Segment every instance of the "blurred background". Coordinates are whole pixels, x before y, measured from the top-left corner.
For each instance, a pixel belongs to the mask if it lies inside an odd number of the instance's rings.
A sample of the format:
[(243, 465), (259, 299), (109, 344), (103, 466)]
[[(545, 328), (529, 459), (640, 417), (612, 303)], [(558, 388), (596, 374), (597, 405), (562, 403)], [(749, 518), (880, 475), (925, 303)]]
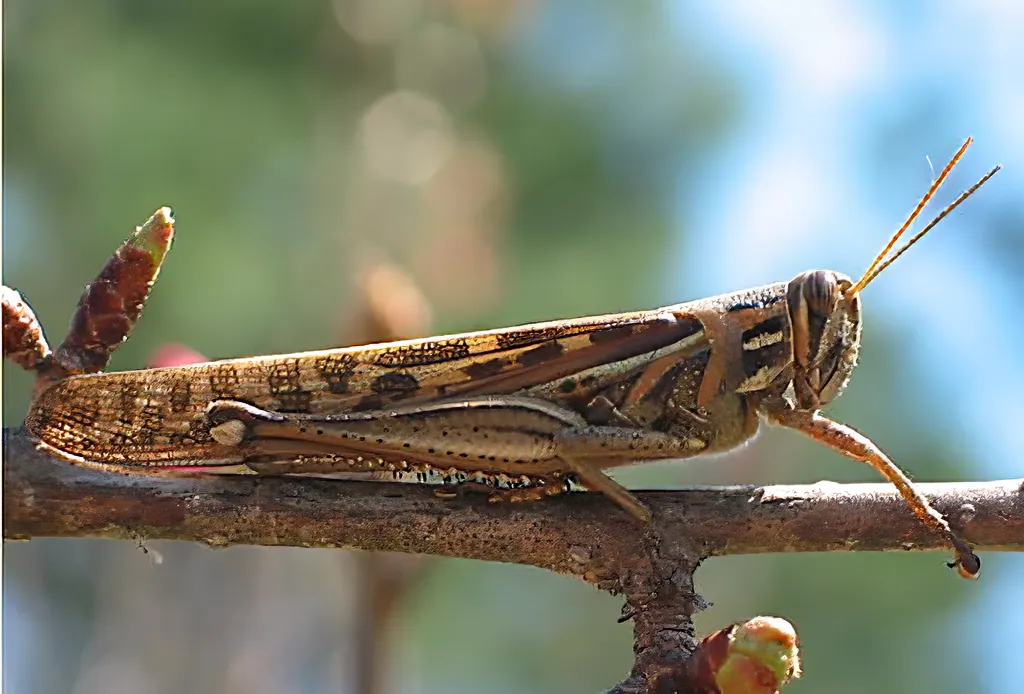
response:
[[(179, 234), (138, 330), (112, 361), (116, 371), (151, 364), (177, 343), (212, 358), (315, 349), (376, 339), (381, 334), (429, 334), (663, 305), (780, 280), (820, 267), (860, 274), (967, 134), (978, 139), (939, 200), (944, 204), (997, 161), (1007, 168), (865, 293), (866, 331), (860, 369), (831, 414), (867, 433), (920, 481), (1021, 477), (1018, 428), (1024, 379), (1016, 349), (1024, 337), (1024, 208), (1020, 196), (1024, 158), (1024, 10), (1020, 3), (970, 0), (905, 3), (615, 2), (604, 0), (378, 0), (205, 2), (6, 0), (3, 10), (3, 281), (25, 293), (57, 345), (83, 288), (125, 236), (161, 205), (173, 206)], [(573, 580), (518, 566), (283, 548), (210, 549), (199, 545), (77, 540), (38, 540), (4, 546), (3, 684), (6, 692), (497, 692), (596, 692), (619, 681), (631, 664), (631, 624), (616, 625), (621, 602)], [(707, 561), (697, 586), (715, 605), (698, 617), (701, 634), (757, 613), (784, 616), (796, 624), (804, 646), (806, 675), (791, 692), (1008, 692), (1019, 686), (1019, 632), (1024, 613), (1024, 556), (986, 555), (983, 580), (971, 585), (943, 569), (944, 553), (737, 556)], [(788, 432), (772, 430), (741, 451), (718, 459), (633, 468), (618, 477), (631, 486), (877, 480), (874, 474)], [(4, 364), (4, 425), (22, 422), (31, 380)]]

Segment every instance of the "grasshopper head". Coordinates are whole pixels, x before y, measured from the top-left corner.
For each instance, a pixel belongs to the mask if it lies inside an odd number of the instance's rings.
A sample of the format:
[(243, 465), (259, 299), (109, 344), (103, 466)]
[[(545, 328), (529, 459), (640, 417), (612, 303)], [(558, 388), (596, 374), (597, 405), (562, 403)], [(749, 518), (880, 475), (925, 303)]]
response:
[(859, 293), (848, 292), (854, 284), (849, 277), (832, 271), (819, 270), (802, 273), (788, 283), (786, 296), (792, 336), (794, 374), (793, 385), (798, 409), (816, 410), (838, 396), (846, 385), (857, 360), (861, 333), (861, 313)]
[(816, 410), (839, 395), (845, 386), (856, 363), (860, 342), (861, 328), (859, 295), (864, 288), (996, 173), (1001, 167), (996, 166), (950, 204), (898, 250), (890, 254), (896, 242), (910, 226), (944, 181), (973, 140), (968, 138), (935, 180), (906, 220), (855, 284), (847, 276), (831, 271), (810, 271), (797, 276), (787, 285), (787, 304), (791, 327), (794, 372), (793, 383), (796, 405), (800, 409)]

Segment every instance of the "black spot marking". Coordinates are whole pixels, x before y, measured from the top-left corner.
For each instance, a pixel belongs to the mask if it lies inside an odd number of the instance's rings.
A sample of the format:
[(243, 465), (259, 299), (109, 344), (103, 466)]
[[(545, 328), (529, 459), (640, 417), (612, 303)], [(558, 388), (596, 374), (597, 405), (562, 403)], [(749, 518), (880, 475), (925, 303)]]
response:
[(513, 349), (533, 344), (554, 338), (567, 333), (557, 328), (552, 327), (550, 328), (531, 328), (512, 331), (495, 335), (495, 340), (501, 350), (506, 350)]
[(560, 392), (568, 394), (574, 391), (576, 387), (576, 381), (573, 379), (565, 379), (560, 383), (558, 388)]
[(280, 403), (279, 410), (285, 412), (308, 412), (311, 399), (311, 394), (303, 390), (298, 359), (292, 358), (277, 361), (270, 364), (266, 374), (266, 378), (269, 391)]
[(470, 356), (470, 348), (465, 339), (453, 339), (453, 340), (421, 342), (399, 347), (388, 348), (375, 355), (374, 364), (391, 367), (407, 367), (441, 363)]
[(301, 389), (301, 384), (298, 360), (293, 358), (275, 362), (270, 365), (267, 375), (267, 382), (271, 393), (276, 394), (283, 392), (289, 393), (297, 391)]
[(388, 393), (396, 396), (399, 394), (407, 394), (418, 389), (419, 385), (417, 379), (410, 374), (402, 372), (388, 372), (378, 377), (371, 382), (370, 387), (373, 392), (377, 394), (381, 394)]
[(560, 357), (564, 353), (564, 348), (562, 344), (556, 340), (554, 340), (521, 353), (517, 359), (518, 363), (528, 367), (532, 366), (536, 366)]
[(506, 359), (500, 358), (494, 358), (486, 361), (470, 364), (462, 369), (465, 374), (472, 380), (482, 379), (493, 376), (501, 372), (507, 363)]
[(313, 367), (327, 384), (330, 393), (341, 395), (349, 392), (349, 382), (355, 371), (356, 361), (353, 356), (346, 354), (323, 356), (313, 359)]

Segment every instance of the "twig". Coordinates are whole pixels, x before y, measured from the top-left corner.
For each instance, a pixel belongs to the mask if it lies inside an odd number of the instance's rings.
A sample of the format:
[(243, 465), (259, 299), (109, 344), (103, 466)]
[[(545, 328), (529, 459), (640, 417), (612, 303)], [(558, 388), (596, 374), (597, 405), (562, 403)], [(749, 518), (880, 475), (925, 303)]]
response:
[[(656, 678), (673, 683), (694, 644), (690, 615), (701, 607), (693, 591), (692, 573), (701, 559), (714, 555), (800, 551), (940, 549), (945, 543), (920, 524), (889, 485), (879, 484), (708, 488), (639, 494), (656, 519), (648, 529), (635, 524), (599, 495), (584, 494), (526, 505), (490, 504), (481, 494), (446, 500), (419, 486), (300, 478), (120, 475), (70, 465), (35, 449), (24, 429), (4, 430), (4, 534), (9, 540), (48, 536), (193, 540), (216, 546), (238, 544), (331, 547), (427, 554), (527, 564), (574, 576), (626, 597), (626, 613), (634, 619), (636, 661), (633, 674), (617, 691), (641, 691)], [(983, 483), (920, 485), (934, 504), (979, 551), (1024, 550), (1024, 480)]]

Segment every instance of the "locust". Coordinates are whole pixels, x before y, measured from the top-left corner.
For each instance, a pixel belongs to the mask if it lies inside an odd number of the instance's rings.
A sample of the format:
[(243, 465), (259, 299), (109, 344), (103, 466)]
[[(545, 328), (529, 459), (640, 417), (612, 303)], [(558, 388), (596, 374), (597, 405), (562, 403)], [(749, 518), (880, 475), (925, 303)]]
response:
[(77, 464), (140, 472), (242, 469), (264, 474), (359, 475), (451, 485), (483, 485), (495, 499), (534, 500), (582, 488), (604, 494), (640, 522), (651, 522), (651, 511), (605, 471), (636, 462), (688, 458), (728, 451), (750, 441), (765, 422), (793, 429), (847, 457), (871, 465), (890, 481), (919, 519), (948, 542), (961, 576), (976, 577), (981, 561), (906, 476), (870, 439), (820, 411), (843, 391), (857, 362), (862, 330), (860, 293), (886, 268), (996, 173), (998, 165), (963, 193), (898, 250), (891, 252), (971, 144), (969, 138), (944, 168), (901, 227), (858, 280), (828, 269), (804, 272), (789, 281), (650, 310), (539, 323), (501, 329), (330, 350), (235, 359), (168, 368), (73, 376), (56, 383), (35, 397), (25, 424), (40, 445)]

